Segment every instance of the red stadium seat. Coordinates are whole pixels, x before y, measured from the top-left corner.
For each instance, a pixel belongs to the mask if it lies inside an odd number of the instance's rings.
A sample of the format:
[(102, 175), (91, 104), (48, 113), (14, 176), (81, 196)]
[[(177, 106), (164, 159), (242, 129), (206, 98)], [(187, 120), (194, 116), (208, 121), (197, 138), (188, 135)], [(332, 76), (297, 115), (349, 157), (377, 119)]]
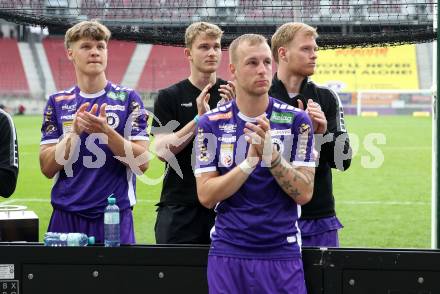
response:
[[(152, 48), (149, 58), (146, 63), (142, 73), (136, 90), (140, 92), (157, 91), (160, 89), (165, 88), (175, 83), (188, 77), (190, 72), (189, 68), (189, 64), (184, 54), (184, 49), (180, 47), (163, 46), (157, 45)], [(227, 51), (224, 50), (221, 65), (218, 72), (220, 77), (227, 80), (230, 77), (228, 67), (229, 60)]]
[[(54, 80), (56, 88), (59, 90), (67, 89), (75, 84), (76, 80), (74, 69), (70, 61), (67, 59), (64, 47), (63, 39), (59, 38), (46, 38), (43, 43)], [(121, 83), (130, 61), (134, 50), (137, 45), (133, 42), (128, 42), (116, 40), (111, 40), (108, 50), (109, 54), (107, 71), (106, 72), (107, 78), (111, 81), (118, 84)]]
[(0, 90), (1, 94), (10, 95), (29, 95), (29, 88), (24, 69), (18, 46), (17, 40), (13, 39), (0, 39), (0, 46), (2, 53), (0, 56)]

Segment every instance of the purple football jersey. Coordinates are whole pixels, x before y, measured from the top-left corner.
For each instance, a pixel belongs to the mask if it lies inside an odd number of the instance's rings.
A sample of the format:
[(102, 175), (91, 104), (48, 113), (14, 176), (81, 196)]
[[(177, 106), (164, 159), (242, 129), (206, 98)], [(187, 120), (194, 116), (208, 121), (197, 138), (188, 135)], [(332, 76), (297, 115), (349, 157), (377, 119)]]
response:
[[(217, 216), (214, 227), (211, 232), (212, 243), (210, 255), (234, 256), (239, 257), (280, 259), (300, 256), (300, 236), (297, 223), (300, 213), (300, 206), (284, 192), (275, 179), (267, 166), (260, 162), (241, 188), (233, 195), (216, 205)], [(212, 171), (218, 171), (220, 175), (225, 174), (243, 161), (246, 157), (248, 145), (245, 139), (243, 130), (246, 122), (256, 122), (255, 118), (251, 118), (239, 113), (235, 100), (209, 112), (200, 118), (194, 147), (196, 152), (196, 165), (195, 174)], [(270, 122), (272, 142), (285, 159), (297, 166), (315, 166), (313, 154), (313, 134), (310, 120), (307, 113), (270, 97), (266, 115)]]
[[(80, 136), (80, 147), (73, 159), (72, 169), (68, 171), (66, 167), (57, 173), (51, 195), (51, 202), (54, 207), (65, 211), (74, 212), (89, 218), (95, 218), (102, 214), (107, 203), (107, 198), (110, 194), (114, 194), (117, 200), (117, 204), (121, 210), (131, 207), (136, 203), (135, 190), (135, 175), (131, 169), (116, 159), (106, 143), (106, 139), (102, 135), (94, 134), (90, 135), (84, 132)], [(132, 141), (141, 140), (148, 140), (147, 127), (147, 116), (142, 102), (136, 91), (116, 85), (109, 82), (103, 91), (93, 94), (82, 93), (77, 86), (65, 91), (54, 94), (50, 97), (45, 109), (41, 131), (42, 135), (41, 144), (53, 144), (59, 142), (65, 134), (71, 131), (74, 117), (77, 110), (83, 103), (90, 102), (89, 110), (93, 104), (101, 105), (107, 102), (106, 114), (108, 124), (125, 138)]]

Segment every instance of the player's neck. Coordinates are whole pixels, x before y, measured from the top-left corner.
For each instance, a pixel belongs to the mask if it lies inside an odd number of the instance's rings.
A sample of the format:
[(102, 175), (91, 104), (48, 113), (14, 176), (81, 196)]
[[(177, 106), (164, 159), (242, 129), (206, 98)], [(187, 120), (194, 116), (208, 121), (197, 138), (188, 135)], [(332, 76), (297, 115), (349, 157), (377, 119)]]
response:
[(300, 93), (300, 90), (301, 84), (306, 77), (299, 75), (294, 74), (288, 71), (287, 69), (280, 67), (277, 72), (277, 76), (280, 81), (282, 81), (288, 93)]
[(237, 87), (236, 90), (236, 101), (237, 107), (241, 113), (249, 117), (256, 117), (262, 115), (266, 110), (268, 106), (269, 102), (269, 98), (268, 93), (260, 96), (252, 96)]
[(96, 93), (102, 90), (106, 87), (107, 83), (106, 75), (103, 72), (102, 74), (94, 76), (92, 76), (77, 74), (77, 84), (80, 90), (85, 93), (91, 94)]
[(204, 73), (200, 72), (192, 71), (188, 79), (194, 86), (201, 90), (203, 90), (210, 82), (213, 86), (216, 82), (216, 72), (210, 73)]

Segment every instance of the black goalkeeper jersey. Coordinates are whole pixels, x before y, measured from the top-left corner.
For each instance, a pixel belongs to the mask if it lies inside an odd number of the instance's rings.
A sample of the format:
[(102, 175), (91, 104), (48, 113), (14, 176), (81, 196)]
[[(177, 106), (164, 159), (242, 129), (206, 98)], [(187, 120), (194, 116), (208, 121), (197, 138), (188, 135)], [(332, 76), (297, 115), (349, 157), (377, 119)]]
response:
[[(153, 135), (162, 131), (157, 129), (166, 125), (174, 120), (179, 123), (177, 128), (171, 131), (177, 132), (197, 116), (197, 112), (196, 98), (200, 95), (201, 91), (187, 79), (185, 79), (165, 89), (160, 90), (158, 97), (154, 105), (154, 115), (152, 125), (157, 130), (152, 130)], [(166, 167), (166, 173), (164, 178), (160, 201), (161, 204), (196, 205), (199, 203), (196, 188), (196, 183), (192, 165), (193, 160), (192, 155), (193, 144), (189, 143), (182, 151), (175, 155), (183, 179), (167, 162)], [(212, 86), (209, 92), (210, 94), (209, 104), (211, 109), (217, 108), (217, 103), (221, 100), (219, 89), (221, 84), (227, 84), (227, 82), (218, 78), (216, 84)]]
[[(306, 100), (311, 99), (320, 105), (324, 113), (327, 120), (327, 131), (322, 140), (322, 136), (315, 135), (315, 145), (320, 152), (319, 157), (319, 164), (315, 171), (315, 179), (313, 196), (311, 201), (302, 207), (301, 219), (317, 219), (336, 215), (335, 208), (335, 203), (333, 193), (331, 168), (337, 168), (342, 171), (348, 169), (351, 163), (351, 151), (348, 134), (345, 127), (343, 109), (342, 105), (337, 94), (333, 91), (327, 88), (318, 86), (307, 78), (302, 82), (299, 95), (291, 99), (283, 83), (275, 75), (269, 93), (269, 95), (298, 108), (297, 99), (301, 100), (304, 106), (308, 105)], [(319, 142), (326, 142), (322, 146)]]
[(11, 116), (7, 113), (4, 110), (0, 109), (0, 196), (9, 197), (14, 192), (16, 185), (18, 174), (18, 149), (17, 138), (15, 128)]

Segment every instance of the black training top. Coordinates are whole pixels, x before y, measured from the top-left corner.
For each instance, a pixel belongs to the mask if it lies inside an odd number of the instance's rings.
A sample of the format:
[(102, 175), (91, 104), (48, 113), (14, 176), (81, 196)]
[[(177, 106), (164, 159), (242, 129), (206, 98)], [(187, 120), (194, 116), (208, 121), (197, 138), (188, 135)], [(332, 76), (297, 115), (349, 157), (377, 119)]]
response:
[[(351, 151), (348, 134), (345, 127), (343, 108), (338, 95), (333, 91), (325, 87), (318, 86), (308, 79), (304, 79), (301, 85), (299, 94), (291, 99), (283, 83), (275, 75), (273, 79), (272, 86), (269, 92), (270, 96), (274, 97), (293, 106), (298, 107), (297, 99), (301, 100), (306, 107), (308, 99), (311, 99), (319, 104), (327, 120), (327, 131), (324, 135), (324, 141), (315, 135), (315, 148), (320, 152), (319, 157), (319, 164), (315, 171), (315, 179), (313, 196), (311, 201), (302, 207), (301, 219), (317, 219), (336, 215), (332, 184), (332, 177), (331, 168), (337, 168), (340, 170), (344, 170), (348, 169), (351, 163)], [(327, 142), (322, 144), (320, 150), (319, 149), (320, 142)], [(335, 157), (335, 148), (337, 156)]]
[(18, 149), (17, 138), (15, 128), (11, 116), (7, 113), (4, 110), (0, 109), (0, 196), (9, 197), (14, 192), (16, 185), (18, 174), (18, 168), (19, 164), (18, 155)]
[[(187, 79), (186, 79), (165, 89), (160, 90), (154, 105), (154, 112), (152, 133), (175, 132), (179, 131), (197, 115), (197, 110), (196, 99), (202, 92)], [(196, 190), (196, 183), (192, 165), (194, 161), (192, 152), (193, 148), (193, 143), (189, 143), (182, 151), (175, 155), (183, 177), (182, 179), (167, 161), (165, 168), (166, 170), (161, 195), (160, 204), (169, 204), (192, 205), (199, 203)], [(220, 85), (228, 83), (218, 78), (216, 83), (209, 91), (210, 95), (209, 104), (211, 109), (217, 107), (217, 103), (221, 100), (219, 89)], [(179, 122), (178, 127), (172, 130), (163, 127), (173, 120)]]

